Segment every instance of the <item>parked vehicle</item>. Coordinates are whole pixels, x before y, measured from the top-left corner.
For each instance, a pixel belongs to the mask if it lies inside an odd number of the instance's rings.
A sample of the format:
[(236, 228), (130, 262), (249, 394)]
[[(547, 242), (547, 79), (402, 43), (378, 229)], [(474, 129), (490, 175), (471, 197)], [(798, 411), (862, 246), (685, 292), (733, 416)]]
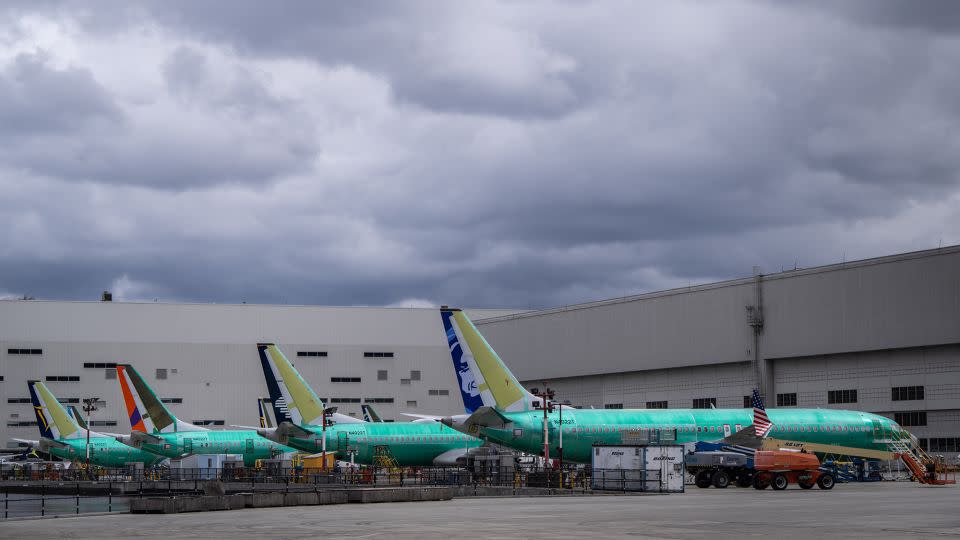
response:
[(833, 489), (836, 480), (832, 474), (821, 469), (819, 460), (814, 454), (803, 452), (779, 451), (757, 451), (754, 457), (754, 463), (755, 473), (753, 479), (753, 488), (760, 490), (771, 487), (775, 490), (785, 490), (790, 483), (796, 483), (803, 489), (811, 489), (815, 484), (824, 490)]

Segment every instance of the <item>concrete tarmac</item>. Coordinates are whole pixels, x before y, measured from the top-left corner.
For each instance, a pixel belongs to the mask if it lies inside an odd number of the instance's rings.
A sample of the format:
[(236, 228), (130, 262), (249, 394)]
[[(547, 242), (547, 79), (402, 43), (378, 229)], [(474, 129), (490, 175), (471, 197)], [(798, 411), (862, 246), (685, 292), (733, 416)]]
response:
[(840, 484), (832, 491), (790, 489), (780, 492), (733, 488), (724, 490), (689, 488), (686, 494), (662, 495), (499, 498), (464, 498), (441, 502), (393, 503), (259, 509), (168, 515), (112, 515), (0, 522), (0, 538), (15, 538), (168, 539), (172, 537), (248, 539), (273, 538), (397, 538), (401, 539), (544, 538), (555, 539), (649, 538), (700, 539), (758, 537), (789, 538), (939, 538), (960, 537), (960, 487), (925, 487), (910, 483), (878, 483), (874, 484)]

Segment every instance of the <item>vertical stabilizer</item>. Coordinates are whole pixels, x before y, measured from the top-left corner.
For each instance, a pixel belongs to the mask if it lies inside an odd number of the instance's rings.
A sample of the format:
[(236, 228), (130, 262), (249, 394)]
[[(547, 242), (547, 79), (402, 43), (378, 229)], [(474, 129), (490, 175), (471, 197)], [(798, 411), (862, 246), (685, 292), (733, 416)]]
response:
[[(283, 401), (278, 405), (279, 399), (274, 398), (274, 411), (276, 412), (280, 405), (285, 405), (290, 421), (298, 425), (320, 425), (323, 421), (324, 405), (313, 390), (304, 380), (281, 351), (273, 344), (258, 344), (257, 346), (265, 376), (272, 399), (274, 390), (270, 387), (276, 384), (276, 389)], [(276, 420), (280, 421), (279, 413)]]
[(264, 429), (275, 428), (276, 424), (271, 417), (269, 400), (261, 397), (258, 400), (259, 426)]
[(169, 433), (181, 431), (207, 431), (204, 428), (183, 422), (176, 418), (162, 403), (132, 365), (126, 364), (118, 364), (116, 368), (125, 406), (131, 426), (131, 430), (149, 433)]
[(83, 416), (78, 409), (74, 405), (70, 405), (67, 409), (69, 414), (74, 421), (83, 429), (87, 429), (86, 421)]
[(361, 407), (363, 414), (364, 420), (367, 422), (384, 422), (379, 415), (371, 405), (367, 404), (363, 404)]
[(82, 438), (86, 437), (86, 430), (80, 427), (67, 411), (41, 381), (28, 381), (28, 386), (32, 402), (37, 419), (39, 429), (42, 437), (48, 438), (53, 440)]
[(463, 311), (456, 309), (443, 309), (441, 314), (452, 358), (456, 371), (466, 412), (472, 413), (481, 406), (489, 406), (508, 412), (529, 410), (540, 400), (525, 390)]

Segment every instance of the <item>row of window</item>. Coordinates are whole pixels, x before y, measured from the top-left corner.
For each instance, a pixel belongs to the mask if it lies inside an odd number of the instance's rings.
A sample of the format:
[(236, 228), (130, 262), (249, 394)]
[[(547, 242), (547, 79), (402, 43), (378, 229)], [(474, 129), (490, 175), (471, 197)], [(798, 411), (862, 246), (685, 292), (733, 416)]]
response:
[[(328, 352), (326, 351), (297, 351), (297, 357), (328, 357)], [(364, 358), (394, 358), (394, 353), (392, 352), (364, 352)]]
[(178, 404), (182, 404), (184, 399), (180, 398), (161, 398), (161, 402), (163, 403)]
[(646, 409), (668, 409), (668, 401), (664, 400), (662, 401), (650, 401), (646, 402)]
[(604, 405), (604, 409), (623, 409), (623, 404), (621, 403), (612, 403), (610, 404), (606, 404)]
[(910, 411), (908, 412), (898, 412), (894, 413), (894, 421), (898, 424), (905, 427), (910, 426), (927, 426), (927, 415), (926, 411)]
[(361, 383), (361, 378), (359, 377), (331, 377), (331, 383)]
[(828, 390), (828, 404), (836, 404), (857, 403), (858, 401), (857, 389), (850, 389), (848, 390)]
[(777, 394), (776, 399), (776, 403), (778, 407), (797, 406), (797, 393), (784, 393), (782, 394)]
[(327, 357), (328, 353), (325, 351), (298, 351), (297, 354), (298, 357)]
[(428, 395), (435, 396), (448, 396), (449, 394), (449, 390), (445, 389), (429, 389), (428, 394)]
[(117, 426), (117, 422), (112, 420), (91, 420), (89, 424), (92, 427), (94, 427)]
[[(8, 398), (7, 401), (8, 404), (29, 404), (33, 401), (28, 397), (20, 397), (18, 398)], [(73, 397), (75, 398), (58, 398), (58, 402), (62, 404), (79, 404), (80, 400), (81, 399)]]
[(394, 352), (364, 352), (364, 358), (394, 358)]
[(364, 403), (394, 403), (394, 398), (364, 398)]
[(85, 362), (83, 365), (84, 368), (95, 368), (99, 369), (108, 368), (116, 368), (118, 363), (112, 362)]
[(919, 439), (919, 443), (920, 447), (929, 452), (960, 452), (960, 437), (941, 437), (937, 438), (923, 438)]
[(46, 376), (45, 379), (48, 382), (79, 382), (81, 377), (77, 376)]
[(716, 406), (717, 399), (715, 398), (694, 398), (692, 408), (697, 409), (708, 409)]
[(891, 400), (896, 401), (924, 400), (924, 386), (906, 386), (904, 387), (896, 387), (892, 388)]
[(328, 401), (331, 403), (359, 403), (361, 402), (360, 398), (332, 398)]
[(42, 355), (42, 349), (21, 349), (9, 348), (7, 352), (10, 355)]
[(206, 420), (195, 420), (191, 422), (195, 425), (202, 426), (223, 426), (226, 422), (223, 420), (212, 420), (208, 419)]

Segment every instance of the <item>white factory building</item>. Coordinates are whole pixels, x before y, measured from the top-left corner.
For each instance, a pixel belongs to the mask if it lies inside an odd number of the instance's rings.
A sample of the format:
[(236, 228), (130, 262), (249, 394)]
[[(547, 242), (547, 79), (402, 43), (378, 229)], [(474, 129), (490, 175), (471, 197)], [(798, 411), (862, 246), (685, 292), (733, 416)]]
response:
[[(960, 246), (805, 269), (749, 276), (741, 279), (539, 311), (505, 310), (466, 310), (503, 359), (528, 386), (550, 385), (561, 399), (582, 407), (637, 408), (742, 407), (752, 388), (759, 385), (770, 407), (810, 407), (859, 409), (891, 416), (916, 434), (935, 453), (953, 454), (960, 445)], [(0, 302), (0, 440), (38, 437), (26, 381), (42, 379), (63, 402), (99, 396), (106, 405), (92, 417), (95, 428), (115, 432), (127, 431), (119, 388), (110, 365), (132, 363), (182, 420), (217, 425), (256, 425), (256, 398), (267, 393), (255, 343), (276, 342), (322, 397), (345, 413), (359, 415), (361, 403), (373, 403), (383, 418), (403, 421), (402, 413), (451, 414), (463, 411), (438, 309), (403, 308), (88, 302), (14, 300)]]

